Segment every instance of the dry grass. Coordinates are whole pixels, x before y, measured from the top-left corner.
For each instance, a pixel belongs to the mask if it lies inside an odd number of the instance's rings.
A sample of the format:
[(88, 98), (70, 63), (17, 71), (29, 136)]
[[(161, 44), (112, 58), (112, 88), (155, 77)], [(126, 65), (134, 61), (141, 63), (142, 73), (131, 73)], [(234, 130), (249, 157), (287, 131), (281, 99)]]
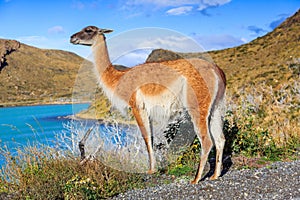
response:
[(115, 170), (104, 165), (100, 162), (95, 160), (87, 163), (83, 166), (79, 164), (79, 160), (75, 157), (60, 157), (54, 149), (44, 148), (29, 147), (26, 149), (18, 152), (18, 156), (12, 157), (7, 155), (6, 157), (8, 164), (2, 168), (0, 183), (0, 193), (6, 193), (11, 195), (13, 199), (95, 199), (106, 198), (135, 187), (141, 187), (143, 184), (141, 176), (137, 174), (131, 174)]
[(274, 158), (279, 159), (292, 154), (296, 155), (296, 153), (299, 149), (300, 145), (300, 121), (299, 117), (300, 111), (300, 86), (299, 82), (294, 82), (289, 85), (285, 84), (280, 86), (275, 89), (269, 85), (263, 84), (256, 87), (249, 87), (246, 89), (241, 89), (233, 94), (229, 92), (227, 100), (227, 105), (228, 109), (226, 118), (225, 131), (234, 138), (232, 146), (233, 150), (239, 153), (250, 156), (264, 156), (268, 158)]
[(265, 84), (250, 88), (249, 90), (241, 90), (233, 94), (229, 94), (228, 102), (228, 110), (237, 120), (241, 121), (239, 118), (247, 115), (248, 111), (250, 114), (253, 119), (253, 125), (255, 128), (255, 132), (267, 130), (275, 141), (277, 145), (284, 145), (292, 138), (299, 137), (300, 129), (300, 119), (296, 116), (300, 115), (300, 82), (295, 82), (291, 85), (282, 85), (275, 90), (272, 86), (268, 86)]

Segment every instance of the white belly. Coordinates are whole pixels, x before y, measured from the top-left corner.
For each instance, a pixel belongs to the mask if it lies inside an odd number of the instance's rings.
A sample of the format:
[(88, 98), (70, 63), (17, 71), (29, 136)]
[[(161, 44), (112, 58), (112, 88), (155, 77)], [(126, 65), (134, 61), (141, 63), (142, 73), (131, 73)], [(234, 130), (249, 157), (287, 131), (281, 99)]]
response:
[(143, 94), (141, 90), (137, 90), (136, 97), (137, 104), (139, 108), (145, 110), (155, 129), (157, 130), (165, 128), (169, 122), (178, 116), (183, 110), (186, 105), (187, 100), (186, 99), (186, 82), (185, 78), (180, 78), (169, 86), (164, 87), (168, 88), (161, 93), (154, 96), (147, 95)]

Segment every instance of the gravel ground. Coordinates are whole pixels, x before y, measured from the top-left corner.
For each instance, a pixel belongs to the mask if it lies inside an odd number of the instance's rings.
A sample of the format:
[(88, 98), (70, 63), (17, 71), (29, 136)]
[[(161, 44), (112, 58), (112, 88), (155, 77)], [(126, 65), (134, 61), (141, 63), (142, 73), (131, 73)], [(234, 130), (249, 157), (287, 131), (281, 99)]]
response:
[(272, 199), (285, 200), (291, 199), (296, 200), (300, 200), (300, 160), (290, 162), (277, 162), (265, 167), (257, 169), (235, 170), (229, 170), (225, 175), (214, 181), (207, 180), (199, 182), (198, 184), (194, 185), (189, 184), (187, 180), (180, 180), (175, 183), (139, 190), (132, 190), (114, 197), (113, 199), (156, 199), (154, 200), (163, 199), (173, 199), (171, 200), (180, 199), (217, 199), (215, 200), (224, 199), (260, 199), (258, 200), (264, 199), (268, 200)]

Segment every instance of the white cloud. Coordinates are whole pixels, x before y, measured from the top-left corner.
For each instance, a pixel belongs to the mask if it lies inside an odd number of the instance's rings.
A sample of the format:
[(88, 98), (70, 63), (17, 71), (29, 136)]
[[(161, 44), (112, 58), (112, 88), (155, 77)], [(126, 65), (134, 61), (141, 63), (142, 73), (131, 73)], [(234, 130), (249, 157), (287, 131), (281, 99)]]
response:
[[(121, 38), (111, 38), (108, 42), (108, 46), (110, 57), (114, 64), (119, 64), (131, 67), (145, 62), (150, 53), (155, 49), (164, 49), (171, 50), (175, 52), (202, 52), (203, 48), (196, 42), (192, 38), (184, 36), (180, 34), (175, 32), (167, 31), (167, 35), (163, 34), (152, 35), (145, 37), (141, 36), (137, 36), (133, 39), (129, 39), (125, 36), (117, 36)], [(147, 31), (145, 28), (145, 32), (151, 32)]]
[(194, 8), (191, 6), (184, 6), (180, 7), (171, 9), (166, 12), (168, 15), (183, 15), (188, 13)]
[(17, 39), (17, 40), (23, 43), (33, 45), (37, 43), (39, 43), (47, 41), (47, 38), (43, 36), (22, 36), (18, 38)]
[(200, 1), (194, 0), (126, 0), (126, 5), (131, 6), (137, 6), (151, 4), (149, 5), (154, 5), (154, 6), (162, 8), (162, 7), (179, 6), (191, 4), (194, 4)]
[(232, 47), (240, 45), (245, 43), (248, 41), (244, 38), (240, 38), (230, 35), (226, 34), (216, 35), (203, 35), (193, 34), (192, 36), (198, 43), (204, 47), (206, 51), (214, 50), (218, 50)]
[(167, 49), (177, 52), (200, 52), (212, 50), (217, 50), (237, 46), (245, 43), (248, 41), (244, 38), (239, 38), (229, 34), (211, 35), (205, 35), (193, 34), (191, 38), (180, 34), (175, 34), (173, 35), (164, 36), (152, 38), (139, 42), (139, 48), (143, 48), (148, 47), (154, 49), (160, 48)]
[(49, 34), (53, 34), (64, 33), (65, 32), (63, 27), (61, 26), (54, 26), (50, 28), (49, 27), (48, 32)]
[(162, 36), (156, 36), (140, 42), (138, 43), (138, 47), (141, 48), (146, 48), (144, 47), (155, 49), (161, 48), (179, 52), (196, 51), (200, 51), (201, 49), (194, 41), (190, 38), (177, 34), (179, 35), (174, 34), (176, 35)]
[(79, 1), (73, 1), (72, 5), (72, 9), (73, 8), (81, 10), (85, 8), (85, 4), (83, 2)]
[(231, 1), (232, 0), (126, 0), (125, 3), (126, 5), (131, 6), (149, 5), (153, 5), (161, 8), (168, 7), (176, 7), (190, 5), (197, 5), (199, 6), (206, 5), (206, 7), (211, 6), (216, 6), (225, 4)]
[(204, 49), (194, 40), (190, 37), (184, 35), (178, 32), (169, 29), (155, 28), (143, 28), (141, 29), (136, 29), (119, 34), (107, 39), (107, 44), (111, 60), (120, 64), (131, 66), (144, 62), (151, 50), (160, 48), (165, 49), (171, 50), (177, 52), (200, 52)]
[(194, 8), (200, 11), (203, 11), (209, 8), (213, 7), (217, 7), (225, 4), (230, 2), (232, 0), (123, 0), (123, 5), (124, 3), (123, 9), (130, 10), (135, 10), (137, 6), (138, 7), (141, 7), (152, 10), (161, 9), (169, 9), (165, 12), (170, 15), (177, 15), (186, 14), (190, 12)]
[(123, 55), (115, 60), (111, 61), (115, 64), (119, 64), (124, 65), (128, 67), (131, 67), (140, 64), (144, 63), (148, 56), (151, 52), (153, 50), (147, 49), (140, 49), (142, 50), (137, 50), (130, 52), (127, 53)]
[(249, 41), (249, 40), (245, 38), (241, 38), (241, 41), (245, 43), (248, 43)]
[(210, 7), (217, 7), (225, 4), (230, 2), (232, 0), (202, 0), (200, 4), (198, 6), (198, 10), (201, 11), (202, 11)]
[(73, 0), (72, 4), (71, 5), (72, 8), (80, 10), (87, 9), (93, 9), (97, 8), (100, 4), (100, 1), (99, 0), (87, 1), (81, 0), (83, 1), (79, 0)]

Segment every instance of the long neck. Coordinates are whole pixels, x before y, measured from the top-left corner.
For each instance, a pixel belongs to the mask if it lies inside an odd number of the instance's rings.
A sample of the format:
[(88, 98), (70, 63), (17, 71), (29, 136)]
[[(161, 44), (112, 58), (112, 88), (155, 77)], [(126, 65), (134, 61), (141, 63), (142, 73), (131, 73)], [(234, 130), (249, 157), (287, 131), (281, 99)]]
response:
[(114, 68), (110, 60), (105, 40), (105, 38), (103, 35), (99, 35), (97, 39), (96, 44), (92, 46), (93, 53), (94, 57), (94, 61), (99, 75), (100, 82), (99, 83), (106, 95), (110, 98), (114, 95), (117, 95), (114, 93), (116, 87), (119, 83), (121, 77), (124, 75), (125, 71), (119, 71)]
[(97, 38), (96, 42), (92, 47), (92, 49), (94, 57), (94, 61), (100, 77), (101, 78), (104, 71), (108, 69), (109, 67), (113, 67), (112, 66), (109, 56), (106, 43), (105, 40), (105, 36), (103, 35), (99, 35)]

